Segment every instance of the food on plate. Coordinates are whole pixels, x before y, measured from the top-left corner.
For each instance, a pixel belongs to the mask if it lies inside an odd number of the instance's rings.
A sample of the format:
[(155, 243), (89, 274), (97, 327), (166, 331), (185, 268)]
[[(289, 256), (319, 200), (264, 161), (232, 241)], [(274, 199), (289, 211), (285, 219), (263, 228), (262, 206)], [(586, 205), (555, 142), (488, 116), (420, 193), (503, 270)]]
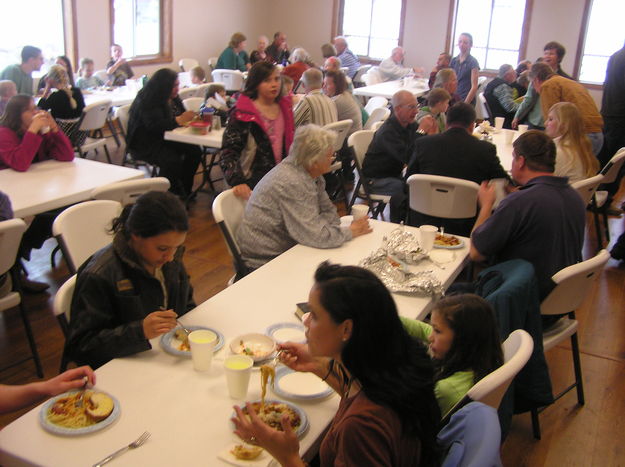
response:
[(435, 239), (435, 245), (448, 246), (456, 246), (460, 244), (460, 240), (456, 237), (452, 235), (445, 235), (437, 234), (436, 238)]
[[(83, 428), (97, 423), (109, 417), (113, 410), (114, 406), (113, 400), (107, 395), (103, 393), (91, 391), (84, 391), (78, 391), (59, 398), (50, 407), (46, 415), (49, 422), (56, 425), (68, 428)], [(82, 404), (79, 403), (82, 397)]]
[(178, 346), (178, 350), (183, 351), (190, 351), (190, 345), (188, 335), (185, 331), (184, 329), (180, 328), (175, 330), (175, 338), (181, 342)]
[(272, 349), (267, 350), (265, 344), (259, 343), (247, 343), (243, 340), (239, 340), (239, 347), (236, 353), (249, 356), (253, 358), (263, 357), (268, 355), (274, 350)]
[[(281, 419), (284, 414), (288, 415), (290, 425), (295, 431), (301, 424), (301, 419), (298, 413), (286, 404), (278, 402), (270, 402), (261, 407), (261, 402), (254, 402), (250, 404), (257, 413), (262, 421), (271, 427), (279, 431), (283, 431), (282, 428)], [(247, 414), (247, 407), (243, 408), (243, 412)]]
[(257, 458), (261, 454), (263, 450), (261, 447), (255, 446), (244, 445), (238, 444), (233, 447), (229, 452), (234, 455), (237, 459), (244, 460), (252, 460)]
[(263, 365), (260, 367), (261, 381), (261, 407), (264, 407), (267, 385), (269, 378), (271, 378), (271, 384), (272, 388), (274, 386), (275, 376), (275, 367), (272, 365)]

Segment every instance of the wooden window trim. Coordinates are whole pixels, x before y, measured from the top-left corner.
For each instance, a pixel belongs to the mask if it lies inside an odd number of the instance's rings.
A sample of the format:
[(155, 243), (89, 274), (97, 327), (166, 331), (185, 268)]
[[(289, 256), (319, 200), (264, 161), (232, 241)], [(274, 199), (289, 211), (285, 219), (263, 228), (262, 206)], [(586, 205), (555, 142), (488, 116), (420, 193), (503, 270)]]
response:
[[(160, 0), (160, 35), (159, 54), (145, 55), (131, 57), (128, 61), (129, 65), (134, 66), (168, 63), (171, 63), (173, 59), (173, 49), (172, 45), (173, 27), (172, 14), (173, 0)], [(114, 0), (109, 0), (110, 24), (110, 44), (114, 44)]]
[(79, 65), (78, 60), (77, 25), (76, 10), (76, 0), (62, 0), (62, 9), (64, 36), (64, 43), (65, 55), (70, 58), (75, 69), (74, 72), (78, 69)]
[[(579, 80), (585, 43), (589, 24), (592, 0), (585, 0), (584, 10), (580, 27), (580, 31), (578, 39), (577, 49), (575, 57), (573, 72), (573, 77), (577, 80)], [(579, 82), (589, 89), (596, 89), (601, 90), (603, 89), (603, 85), (585, 82)]]

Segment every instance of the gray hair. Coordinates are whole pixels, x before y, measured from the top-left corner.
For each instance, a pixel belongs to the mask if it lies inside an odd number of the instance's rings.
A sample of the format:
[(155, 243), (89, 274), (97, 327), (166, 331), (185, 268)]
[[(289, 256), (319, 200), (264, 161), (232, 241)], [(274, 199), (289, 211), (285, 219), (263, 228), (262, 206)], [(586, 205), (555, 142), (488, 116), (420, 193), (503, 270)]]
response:
[(302, 80), (306, 89), (318, 89), (322, 87), (323, 75), (321, 71), (315, 68), (310, 68), (304, 72), (302, 76)]
[(333, 148), (337, 136), (335, 132), (313, 124), (309, 124), (298, 127), (295, 133), (292, 145), (290, 146), (289, 156), (293, 158), (295, 164), (303, 167), (307, 169), (316, 162), (326, 157), (329, 150)]
[(433, 88), (442, 87), (448, 82), (449, 82), (452, 77), (456, 75), (455, 71), (451, 68), (443, 68), (437, 72)]
[(500, 78), (504, 78), (504, 77), (510, 70), (514, 70), (514, 68), (509, 64), (504, 64), (499, 67), (498, 76)]
[(394, 108), (398, 106), (403, 104), (406, 100), (411, 98), (413, 95), (410, 91), (404, 90), (399, 90), (392, 96), (391, 101), (391, 106)]
[(307, 51), (303, 48), (296, 48), (293, 52), (291, 56), (292, 60), (293, 63), (298, 62), (307, 62), (309, 59), (309, 55)]

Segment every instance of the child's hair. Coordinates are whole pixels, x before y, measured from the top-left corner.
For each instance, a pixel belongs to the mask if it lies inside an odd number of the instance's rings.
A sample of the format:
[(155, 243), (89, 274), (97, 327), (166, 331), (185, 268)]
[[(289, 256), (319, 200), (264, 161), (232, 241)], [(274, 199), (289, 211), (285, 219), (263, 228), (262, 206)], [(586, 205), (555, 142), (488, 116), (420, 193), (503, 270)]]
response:
[(213, 98), (216, 94), (226, 90), (225, 89), (224, 85), (217, 83), (212, 83), (214, 84), (210, 84), (206, 93), (205, 99)]
[(200, 66), (199, 65), (190, 69), (190, 76), (194, 76), (201, 80), (203, 82), (205, 81), (206, 77), (206, 73), (204, 69)]
[(461, 294), (444, 298), (436, 304), (433, 312), (438, 314), (454, 332), (453, 343), (445, 356), (439, 363), (437, 379), (446, 378), (459, 371), (473, 370), (475, 383), (503, 364), (503, 355), (496, 316), (490, 304), (482, 298), (473, 294)]
[(282, 89), (285, 96), (287, 93), (287, 89), (291, 91), (292, 91), (294, 86), (294, 82), (292, 78), (286, 75), (281, 75), (282, 81)]
[(85, 57), (81, 59), (79, 63), (80, 65), (79, 70), (78, 70), (81, 75), (84, 69), (85, 69), (87, 65), (93, 65), (94, 63), (93, 59)]

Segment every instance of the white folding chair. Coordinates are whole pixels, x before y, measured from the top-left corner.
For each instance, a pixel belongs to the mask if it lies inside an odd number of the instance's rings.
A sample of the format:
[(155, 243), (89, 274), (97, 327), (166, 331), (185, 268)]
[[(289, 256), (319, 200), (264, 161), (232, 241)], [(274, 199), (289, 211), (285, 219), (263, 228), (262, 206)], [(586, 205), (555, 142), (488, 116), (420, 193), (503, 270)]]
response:
[[(331, 123), (324, 126), (323, 128), (327, 130), (334, 131), (337, 135), (333, 148), (335, 154), (337, 154), (342, 148), (344, 144), (348, 133), (353, 123), (352, 119), (346, 119), (340, 121)], [(345, 187), (345, 183), (342, 171), (343, 165), (343, 161), (337, 160), (331, 167), (331, 173), (336, 174), (339, 180), (339, 184), (336, 191), (330, 196), (334, 199), (341, 191), (343, 193), (343, 197), (346, 208), (347, 208), (349, 201)]]
[(355, 87), (360, 87), (365, 85), (363, 78), (363, 77), (368, 71), (371, 67), (372, 65), (366, 64), (368, 65), (361, 65), (357, 70), (352, 81)]
[(361, 77), (367, 86), (371, 86), (372, 85), (377, 84), (383, 81), (382, 77), (377, 66), (373, 66)]
[(197, 87), (188, 87), (190, 88), (186, 88), (179, 90), (178, 96), (184, 103), (184, 100), (192, 98), (197, 97)]
[(0, 312), (18, 307), (32, 354), (32, 356), (13, 363), (4, 369), (9, 368), (22, 363), (32, 358), (35, 364), (37, 374), (39, 378), (43, 378), (43, 371), (27, 312), (24, 306), (19, 285), (19, 274), (15, 265), (20, 244), (23, 234), (26, 230), (27, 226), (25, 222), (21, 219), (9, 219), (11, 220), (0, 221), (0, 276), (7, 274), (11, 277), (13, 284), (13, 290), (7, 294), (0, 297)]
[(357, 198), (365, 200), (369, 206), (373, 218), (376, 219), (378, 215), (382, 214), (386, 206), (390, 201), (391, 196), (370, 193), (364, 176), (362, 170), (365, 155), (374, 136), (374, 130), (362, 130), (352, 133), (348, 139), (348, 145), (351, 149), (353, 153), (355, 163), (359, 178), (354, 190), (349, 206), (349, 211)]
[(214, 81), (223, 83), (227, 91), (239, 91), (242, 89), (244, 80), (242, 72), (238, 70), (218, 69), (214, 69), (211, 74)]
[[(58, 321), (65, 338), (68, 336), (71, 307), (72, 300), (75, 288), (77, 275), (74, 274), (65, 282), (61, 285), (56, 294), (53, 301), (53, 312)], [(65, 371), (68, 363), (65, 351), (63, 351), (59, 372)]]
[(192, 111), (196, 113), (198, 113), (200, 109), (204, 102), (204, 98), (200, 97), (191, 97), (183, 100), (183, 104), (184, 108), (188, 111)]
[(477, 118), (480, 118), (484, 120), (490, 120), (491, 116), (491, 113), (487, 102), (483, 92), (482, 92), (478, 94), (478, 111), (479, 115), (477, 115)]
[(86, 106), (83, 110), (80, 123), (79, 130), (89, 132), (95, 137), (87, 137), (83, 144), (76, 147), (80, 157), (85, 158), (88, 152), (103, 147), (107, 158), (108, 162), (112, 163), (110, 155), (107, 146), (106, 138), (103, 136), (102, 129), (107, 122), (107, 118), (112, 104), (112, 100), (100, 100), (92, 103)]
[(379, 121), (375, 123), (374, 123), (371, 128), (374, 132), (378, 130), (384, 123), (383, 121)]
[(58, 242), (71, 273), (75, 273), (80, 266), (93, 254), (111, 242), (113, 237), (110, 231), (112, 220), (120, 214), (122, 206), (119, 202), (108, 200), (96, 200), (79, 203), (66, 209), (57, 216), (53, 223), (52, 232)]
[(196, 88), (196, 97), (198, 97), (204, 99), (206, 96), (207, 91), (211, 84), (215, 84), (213, 83), (206, 83), (204, 84), (198, 85)]
[(604, 183), (605, 176), (600, 173), (598, 175), (572, 183), (571, 187), (575, 189), (580, 195), (583, 201), (585, 206), (590, 206), (594, 213), (594, 221), (597, 238), (598, 250), (602, 248), (603, 242), (599, 220), (596, 210), (597, 208), (595, 200), (595, 194), (600, 185)]
[[(609, 184), (615, 181), (625, 161), (625, 147), (622, 147), (610, 160), (603, 168), (600, 173), (604, 175), (603, 184)], [(608, 199), (608, 192), (603, 190), (598, 190), (595, 194), (595, 199), (596, 207), (593, 208), (593, 212), (595, 219), (595, 225), (598, 225), (598, 212), (602, 212), (605, 233), (607, 241), (610, 242), (610, 234), (607, 214), (606, 209), (610, 207), (605, 205)]]
[(449, 177), (421, 174), (412, 174), (407, 180), (409, 191), (409, 205), (411, 210), (430, 216), (447, 219), (462, 219), (474, 217), (477, 211), (477, 197), (479, 185), (475, 182)]
[(380, 122), (384, 122), (389, 117), (391, 113), (390, 109), (383, 107), (379, 107), (374, 109), (367, 120), (363, 130), (368, 130), (372, 128), (376, 123)]
[(231, 188), (220, 193), (214, 200), (212, 206), (213, 216), (223, 235), (230, 253), (233, 258), (236, 273), (234, 277), (230, 279), (229, 285), (247, 274), (248, 270), (243, 261), (240, 250), (236, 240), (236, 233), (241, 223), (247, 202), (247, 201), (235, 196)]
[(191, 78), (191, 73), (188, 71), (178, 72), (179, 88), (180, 89), (184, 89), (190, 87), (194, 86), (193, 85)]
[(384, 97), (380, 96), (375, 96), (370, 98), (365, 106), (365, 111), (370, 115), (371, 115), (374, 109), (382, 107), (384, 108), (387, 107), (388, 103), (388, 99)]
[(94, 200), (109, 200), (119, 202), (123, 206), (134, 203), (138, 197), (147, 192), (152, 191), (166, 192), (170, 187), (169, 179), (162, 177), (149, 178), (123, 181), (109, 184), (96, 188), (92, 191), (91, 196)]
[(200, 65), (199, 64), (198, 60), (190, 58), (181, 58), (178, 63), (181, 70), (181, 71), (186, 72), (190, 71), (190, 70), (195, 67)]
[[(555, 402), (573, 388), (577, 390), (578, 403), (584, 406), (584, 399), (583, 382), (578, 341), (577, 336), (578, 322), (575, 318), (575, 310), (579, 308), (599, 277), (610, 256), (607, 250), (603, 249), (594, 257), (562, 269), (551, 277), (556, 286), (541, 303), (541, 315), (567, 315), (557, 321), (554, 325), (543, 330), (543, 345), (545, 353), (567, 339), (571, 338), (571, 347), (575, 378), (575, 382), (569, 386), (554, 398)], [(535, 439), (541, 439), (538, 413), (545, 409), (542, 409), (532, 409), (532, 422)]]
[(119, 123), (122, 131), (122, 135), (126, 144), (121, 165), (124, 166), (128, 164), (133, 166), (136, 168), (143, 165), (148, 169), (152, 177), (156, 176), (158, 171), (158, 167), (152, 165), (134, 158), (133, 157), (128, 150), (128, 142), (126, 138), (128, 129), (129, 115), (131, 104), (127, 104), (116, 108), (115, 117)]

